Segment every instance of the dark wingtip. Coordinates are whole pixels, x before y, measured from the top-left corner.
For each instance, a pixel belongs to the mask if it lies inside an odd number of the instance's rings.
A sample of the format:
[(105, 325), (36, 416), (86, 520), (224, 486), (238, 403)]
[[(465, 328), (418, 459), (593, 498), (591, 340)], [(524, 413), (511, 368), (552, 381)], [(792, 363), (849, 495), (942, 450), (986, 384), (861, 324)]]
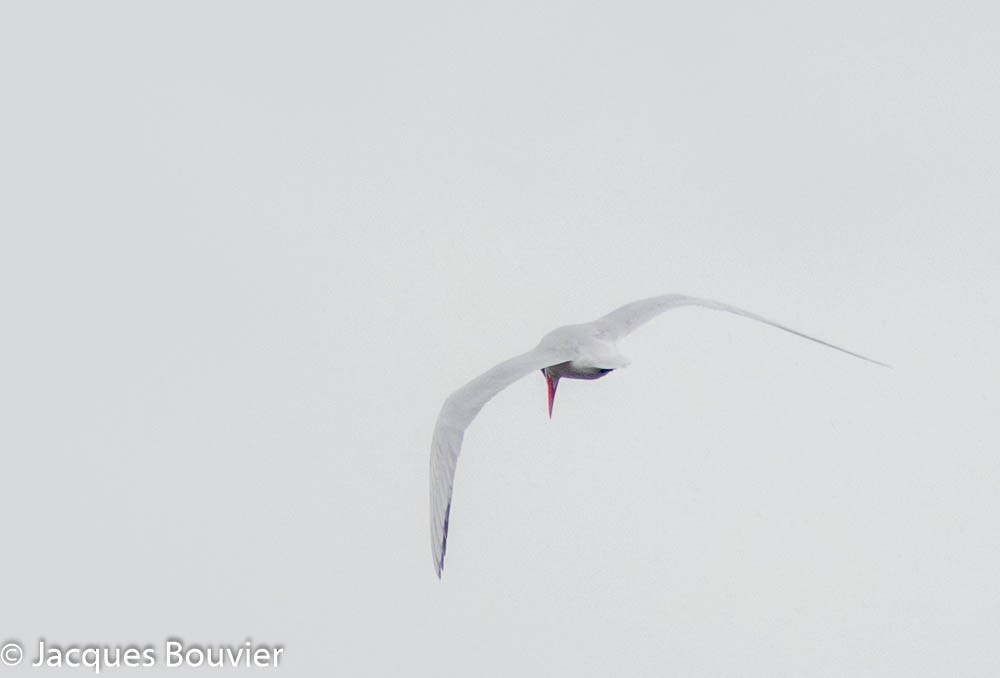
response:
[(451, 501), (449, 501), (446, 510), (443, 527), (443, 534), (441, 543), (440, 556), (437, 566), (437, 576), (439, 580), (441, 579), (444, 566), (450, 517)]
[(861, 359), (884, 368), (893, 369), (893, 365), (871, 358), (855, 353), (839, 349), (855, 357), (861, 358)]

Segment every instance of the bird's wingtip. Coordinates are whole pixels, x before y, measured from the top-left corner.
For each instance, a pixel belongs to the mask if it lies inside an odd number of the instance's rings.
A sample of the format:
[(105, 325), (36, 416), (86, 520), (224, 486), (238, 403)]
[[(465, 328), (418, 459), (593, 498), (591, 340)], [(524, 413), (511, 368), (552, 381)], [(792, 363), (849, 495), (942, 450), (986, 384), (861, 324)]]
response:
[(865, 356), (861, 356), (858, 354), (854, 354), (857, 355), (866, 361), (888, 369), (894, 369), (893, 365), (871, 358)]
[(440, 580), (442, 576), (447, 545), (447, 541), (450, 518), (451, 501), (449, 501), (446, 508), (445, 512), (442, 535), (439, 552), (434, 553), (434, 564), (437, 577)]

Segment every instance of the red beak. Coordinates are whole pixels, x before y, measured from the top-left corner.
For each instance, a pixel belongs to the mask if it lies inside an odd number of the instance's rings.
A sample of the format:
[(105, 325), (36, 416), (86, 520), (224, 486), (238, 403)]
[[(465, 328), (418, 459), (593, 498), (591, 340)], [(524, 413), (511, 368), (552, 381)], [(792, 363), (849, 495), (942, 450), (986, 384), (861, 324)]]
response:
[(550, 419), (552, 416), (553, 406), (558, 382), (558, 378), (553, 379), (547, 371), (545, 374), (548, 388), (548, 408)]

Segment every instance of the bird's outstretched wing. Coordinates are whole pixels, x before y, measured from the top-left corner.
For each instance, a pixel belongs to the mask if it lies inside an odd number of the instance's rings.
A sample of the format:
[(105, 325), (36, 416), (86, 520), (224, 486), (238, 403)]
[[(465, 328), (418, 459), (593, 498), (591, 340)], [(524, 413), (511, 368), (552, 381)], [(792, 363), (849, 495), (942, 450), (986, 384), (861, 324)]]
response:
[(430, 458), (430, 523), (432, 554), (436, 573), (440, 579), (445, 554), (454, 475), (465, 431), (484, 405), (506, 387), (530, 373), (575, 358), (575, 351), (571, 348), (539, 348), (502, 362), (457, 390), (446, 399), (439, 414), (433, 435)]
[(626, 304), (593, 322), (600, 335), (608, 340), (616, 342), (661, 313), (671, 309), (683, 306), (699, 306), (742, 316), (771, 326), (864, 360), (887, 367), (888, 365), (848, 350), (773, 321), (749, 311), (717, 301), (677, 294), (668, 294), (645, 299)]

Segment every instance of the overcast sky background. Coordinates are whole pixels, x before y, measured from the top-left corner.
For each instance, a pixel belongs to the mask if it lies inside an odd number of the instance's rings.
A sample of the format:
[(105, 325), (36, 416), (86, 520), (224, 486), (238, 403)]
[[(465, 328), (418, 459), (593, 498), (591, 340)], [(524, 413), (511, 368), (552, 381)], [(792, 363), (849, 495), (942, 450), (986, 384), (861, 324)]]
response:
[[(284, 643), (283, 675), (354, 676), (995, 676), (1000, 670), (1000, 438), (996, 431), (1000, 310), (998, 10), (993, 2), (507, 3), (4, 2), (0, 7), (0, 374), (4, 636), (26, 643), (162, 644), (167, 635), (209, 644)], [(456, 387), (562, 324), (590, 320), (630, 300), (670, 291), (707, 296), (747, 308), (895, 366), (889, 371), (743, 319), (691, 308), (665, 314), (622, 345), (633, 365), (598, 382), (564, 382), (549, 422), (543, 377), (532, 374), (490, 403), (468, 432), (457, 476), (445, 579), (434, 577), (428, 543), (428, 446), (440, 402)]]

